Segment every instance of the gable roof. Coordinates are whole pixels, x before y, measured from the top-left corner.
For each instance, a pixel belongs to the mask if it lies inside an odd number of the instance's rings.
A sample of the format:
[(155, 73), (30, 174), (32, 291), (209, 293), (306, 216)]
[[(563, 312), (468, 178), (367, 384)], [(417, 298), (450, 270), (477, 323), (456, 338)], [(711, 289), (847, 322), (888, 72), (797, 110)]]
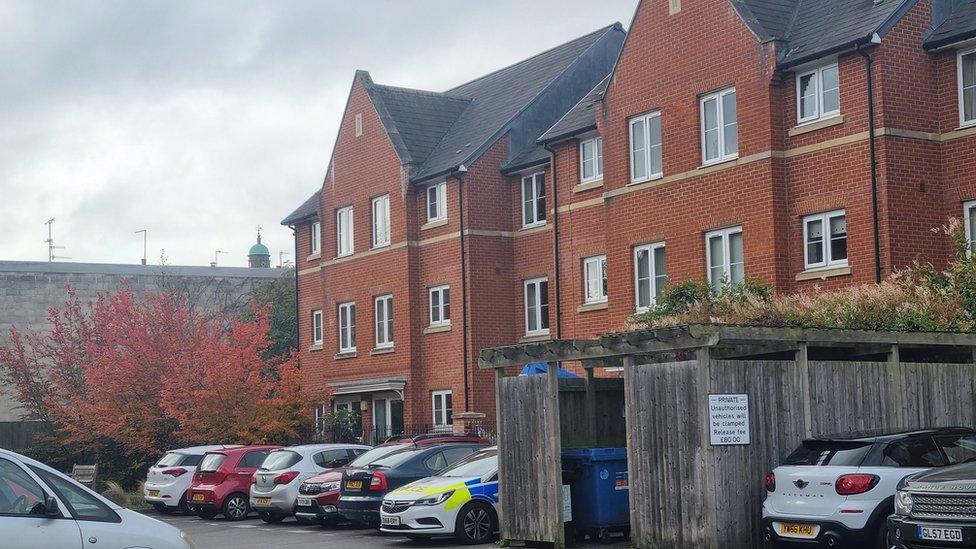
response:
[(595, 104), (604, 96), (610, 80), (609, 74), (579, 102), (538, 139), (541, 143), (547, 143), (561, 140), (597, 128), (596, 121)]
[(294, 211), (281, 221), (281, 225), (293, 225), (299, 222), (318, 217), (318, 209), (321, 197), (321, 189), (319, 189)]
[(976, 37), (976, 0), (968, 0), (958, 3), (946, 20), (936, 27), (924, 40), (924, 46), (928, 51)]
[(874, 0), (729, 0), (749, 28), (763, 41), (779, 41), (784, 43), (780, 51), (778, 62), (780, 66), (785, 68), (860, 45), (869, 43), (875, 34), (883, 36), (917, 0), (884, 0), (879, 3)]

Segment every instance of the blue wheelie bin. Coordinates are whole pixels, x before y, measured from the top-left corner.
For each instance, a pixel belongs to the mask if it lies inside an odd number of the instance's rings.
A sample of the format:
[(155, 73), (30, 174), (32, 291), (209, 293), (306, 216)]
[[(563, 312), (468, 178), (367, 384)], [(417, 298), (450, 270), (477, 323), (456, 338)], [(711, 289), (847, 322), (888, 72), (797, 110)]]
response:
[(562, 455), (562, 463), (564, 471), (571, 480), (571, 488), (573, 525), (577, 535), (587, 535), (604, 543), (612, 542), (612, 533), (621, 532), (628, 536), (630, 527), (629, 516), (629, 486), (626, 448), (590, 448), (564, 451)]

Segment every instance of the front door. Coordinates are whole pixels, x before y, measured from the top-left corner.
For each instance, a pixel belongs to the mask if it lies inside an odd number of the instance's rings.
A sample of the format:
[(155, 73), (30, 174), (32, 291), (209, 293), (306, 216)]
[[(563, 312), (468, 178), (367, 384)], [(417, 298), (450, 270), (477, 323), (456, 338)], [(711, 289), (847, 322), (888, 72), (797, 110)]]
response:
[(375, 435), (373, 440), (377, 443), (381, 442), (390, 436), (389, 427), (391, 421), (390, 416), (390, 408), (388, 399), (373, 399), (373, 428)]

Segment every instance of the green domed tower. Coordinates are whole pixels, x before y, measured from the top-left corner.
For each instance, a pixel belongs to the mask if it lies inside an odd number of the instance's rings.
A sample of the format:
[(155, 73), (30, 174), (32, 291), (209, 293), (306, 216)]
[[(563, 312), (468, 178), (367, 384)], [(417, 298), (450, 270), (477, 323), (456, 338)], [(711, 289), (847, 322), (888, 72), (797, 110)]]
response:
[(249, 249), (248, 258), (249, 267), (254, 268), (270, 268), (270, 251), (261, 241), (261, 228), (258, 226), (257, 235), (257, 242)]

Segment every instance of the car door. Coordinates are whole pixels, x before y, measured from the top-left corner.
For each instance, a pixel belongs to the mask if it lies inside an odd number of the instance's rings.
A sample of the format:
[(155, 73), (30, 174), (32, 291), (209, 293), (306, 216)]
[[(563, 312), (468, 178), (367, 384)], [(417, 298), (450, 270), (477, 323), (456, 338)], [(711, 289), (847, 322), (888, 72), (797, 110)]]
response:
[(0, 539), (4, 548), (15, 549), (34, 549), (39, 547), (82, 548), (82, 533), (77, 523), (68, 514), (63, 504), (59, 504), (61, 511), (57, 517), (45, 516), (39, 505), (43, 505), (46, 495), (53, 495), (42, 487), (42, 482), (20, 465), (8, 459), (0, 458)]
[(254, 474), (261, 465), (270, 452), (270, 449), (248, 451), (244, 454), (232, 471), (236, 483), (238, 483), (236, 489), (245, 493), (249, 493), (252, 480)]

